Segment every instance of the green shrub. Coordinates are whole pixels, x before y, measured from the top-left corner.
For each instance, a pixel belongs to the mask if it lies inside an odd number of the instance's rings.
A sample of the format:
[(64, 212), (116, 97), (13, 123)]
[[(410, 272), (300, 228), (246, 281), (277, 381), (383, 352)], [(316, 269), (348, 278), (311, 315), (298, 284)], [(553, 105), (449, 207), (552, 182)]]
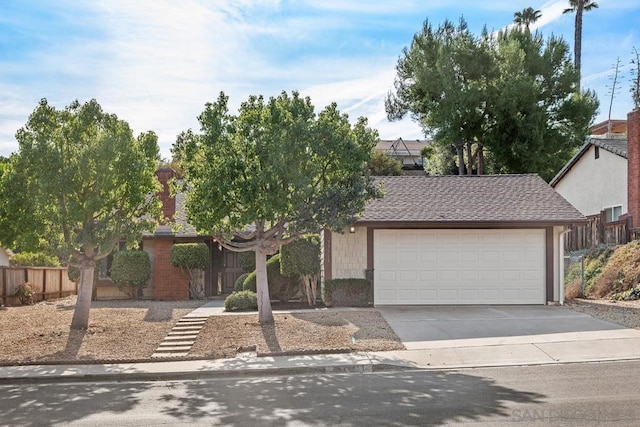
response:
[(10, 263), (13, 266), (43, 267), (60, 267), (60, 262), (56, 257), (48, 255), (44, 253), (40, 252), (21, 252), (15, 254), (11, 256)]
[(146, 287), (151, 276), (151, 265), (148, 253), (140, 250), (123, 250), (115, 253), (109, 276), (118, 287), (118, 289), (128, 294), (133, 298), (139, 298), (142, 294), (142, 290)]
[(30, 283), (27, 282), (18, 286), (14, 295), (14, 296), (18, 298), (21, 304), (26, 305), (30, 305), (34, 304), (34, 295)]
[(636, 300), (640, 299), (640, 285), (633, 288), (626, 291), (616, 293), (611, 296), (611, 300), (623, 301), (627, 301)]
[(243, 274), (239, 276), (236, 280), (234, 284), (234, 292), (238, 292), (243, 290), (245, 288), (243, 288), (245, 280), (249, 274), (250, 273), (243, 273)]
[(308, 234), (286, 245), (282, 246), (281, 251), (281, 273), (287, 276), (312, 274), (317, 275), (320, 271), (320, 236), (316, 234)]
[(204, 243), (184, 243), (180, 244), (174, 244), (171, 249), (170, 258), (171, 265), (187, 269), (204, 269), (209, 266), (210, 258), (208, 246)]
[(239, 252), (237, 256), (238, 256), (238, 265), (242, 268), (244, 272), (249, 273), (254, 270), (256, 266), (255, 261), (255, 256), (256, 256), (254, 251), (249, 251), (245, 252)]
[(191, 299), (201, 299), (205, 297), (204, 281), (202, 279), (201, 271), (208, 267), (210, 262), (210, 254), (208, 246), (204, 243), (185, 243), (183, 244), (174, 244), (171, 249), (170, 258), (171, 264), (181, 269), (189, 278), (189, 294)]
[(372, 285), (371, 281), (367, 279), (353, 278), (348, 278), (344, 279), (338, 279), (328, 280), (324, 282), (323, 291), (323, 298), (326, 306), (359, 306), (359, 307), (371, 305)]
[(317, 288), (320, 272), (320, 256), (321, 252), (320, 243), (320, 236), (317, 234), (307, 234), (281, 248), (281, 274), (289, 276), (296, 276), (300, 277), (302, 289), (309, 305), (316, 305)]
[[(270, 297), (281, 301), (286, 302), (298, 292), (300, 281), (298, 276), (286, 276), (281, 273), (281, 254), (277, 254), (268, 260), (266, 264), (267, 268), (267, 275)], [(252, 271), (246, 278), (242, 289), (256, 292), (256, 272)]]
[(246, 291), (235, 292), (230, 295), (226, 298), (224, 303), (226, 311), (257, 310), (257, 296), (255, 292), (248, 291), (244, 290)]

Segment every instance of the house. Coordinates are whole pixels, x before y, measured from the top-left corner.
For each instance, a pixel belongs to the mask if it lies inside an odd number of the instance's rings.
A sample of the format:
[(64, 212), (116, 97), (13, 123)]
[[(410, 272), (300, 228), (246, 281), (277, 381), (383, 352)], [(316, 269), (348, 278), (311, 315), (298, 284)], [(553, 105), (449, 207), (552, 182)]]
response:
[(627, 129), (627, 120), (612, 119), (614, 120), (607, 120), (591, 126), (590, 131), (590, 135), (596, 137), (600, 137), (610, 139), (626, 139)]
[[(603, 215), (606, 222), (628, 219), (630, 228), (640, 228), (640, 111), (636, 110), (628, 114), (627, 120), (613, 120), (611, 124), (611, 132), (607, 133), (608, 121), (591, 127), (594, 135), (584, 144), (576, 154), (551, 181), (550, 185), (577, 208), (586, 216)], [(608, 137), (604, 138), (597, 137), (601, 134)]]
[(421, 153), (422, 149), (429, 144), (429, 141), (423, 140), (409, 140), (405, 141), (401, 138), (394, 140), (379, 140), (374, 150), (381, 153), (387, 154), (401, 163), (404, 169), (418, 169), (423, 170), (424, 159)]
[(550, 182), (551, 186), (582, 213), (586, 216), (599, 215), (604, 212), (606, 222), (617, 221), (622, 215), (627, 213), (627, 139), (609, 139), (589, 138), (573, 157), (558, 173)]
[[(211, 260), (209, 269), (205, 273), (205, 297), (224, 293), (231, 293), (236, 279), (244, 272), (238, 263), (238, 254), (219, 247), (210, 235), (201, 235), (187, 222), (185, 207), (186, 196), (180, 191), (174, 197), (169, 188), (169, 182), (177, 176), (172, 168), (162, 168), (155, 173), (163, 188), (158, 195), (162, 202), (163, 216), (170, 219), (169, 223), (159, 225), (153, 233), (144, 233), (140, 248), (148, 253), (151, 261), (152, 272), (148, 287), (144, 289), (143, 297), (158, 300), (189, 300), (189, 287), (188, 278), (178, 267), (174, 267), (170, 261), (171, 247), (177, 243), (206, 243), (210, 249)], [(118, 290), (109, 277), (109, 269), (112, 255), (101, 263), (96, 299), (111, 299), (128, 298), (128, 296)]]
[(11, 253), (6, 249), (2, 247), (0, 247), (0, 267), (5, 266), (9, 266), (10, 264), (9, 260), (10, 260)]
[(324, 280), (339, 278), (373, 278), (374, 305), (507, 304), (542, 304), (563, 301), (563, 234), (569, 224), (586, 222), (585, 217), (538, 176), (524, 175), (451, 176), (424, 177), (404, 176), (379, 178), (386, 195), (369, 203), (363, 214), (348, 231), (342, 234), (322, 231), (322, 267)]

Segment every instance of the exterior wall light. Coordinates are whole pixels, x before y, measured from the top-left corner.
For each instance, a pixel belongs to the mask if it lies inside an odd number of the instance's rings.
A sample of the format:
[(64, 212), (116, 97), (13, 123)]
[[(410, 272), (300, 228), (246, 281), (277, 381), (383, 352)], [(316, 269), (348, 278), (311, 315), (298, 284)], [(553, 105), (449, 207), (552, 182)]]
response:
[(355, 226), (350, 226), (349, 231), (351, 233), (355, 233), (356, 229)]

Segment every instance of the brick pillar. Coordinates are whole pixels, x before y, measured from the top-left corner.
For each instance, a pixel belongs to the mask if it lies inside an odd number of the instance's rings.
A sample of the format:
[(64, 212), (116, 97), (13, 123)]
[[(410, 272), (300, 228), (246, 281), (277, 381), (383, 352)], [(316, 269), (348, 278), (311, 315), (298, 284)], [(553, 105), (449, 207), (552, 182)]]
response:
[(170, 239), (156, 239), (154, 242), (154, 256), (152, 276), (153, 284), (153, 300), (185, 300), (189, 299), (189, 290), (188, 279), (178, 267), (174, 267), (170, 262), (170, 252), (174, 242)]
[(632, 228), (636, 228), (640, 227), (640, 109), (637, 109), (627, 115), (628, 161), (628, 213), (631, 218), (631, 224)]
[(162, 214), (168, 221), (172, 220), (175, 214), (176, 206), (175, 197), (172, 197), (170, 193), (169, 182), (171, 179), (175, 178), (176, 174), (172, 168), (161, 168), (156, 171), (156, 175), (163, 189), (158, 194), (158, 195), (162, 202)]

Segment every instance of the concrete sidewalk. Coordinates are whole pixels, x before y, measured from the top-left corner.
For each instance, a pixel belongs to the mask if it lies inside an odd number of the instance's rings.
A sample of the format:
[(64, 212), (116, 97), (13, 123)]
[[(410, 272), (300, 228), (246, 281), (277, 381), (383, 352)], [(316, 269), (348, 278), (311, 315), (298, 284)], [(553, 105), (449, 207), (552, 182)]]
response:
[(429, 349), (363, 353), (262, 357), (248, 353), (232, 359), (108, 364), (70, 365), (36, 365), (0, 367), (0, 384), (92, 381), (136, 381), (194, 379), (226, 377), (335, 373), (372, 372), (409, 369), (440, 369), (568, 363), (614, 361), (640, 359), (640, 335), (630, 335), (601, 339), (595, 336), (588, 340), (572, 341), (552, 341), (537, 344), (525, 343), (494, 344), (477, 342), (470, 346), (436, 347)]

